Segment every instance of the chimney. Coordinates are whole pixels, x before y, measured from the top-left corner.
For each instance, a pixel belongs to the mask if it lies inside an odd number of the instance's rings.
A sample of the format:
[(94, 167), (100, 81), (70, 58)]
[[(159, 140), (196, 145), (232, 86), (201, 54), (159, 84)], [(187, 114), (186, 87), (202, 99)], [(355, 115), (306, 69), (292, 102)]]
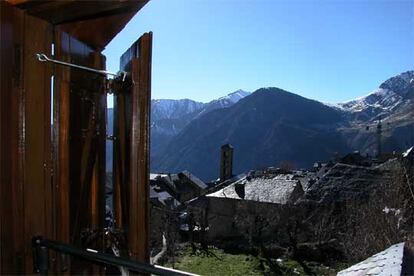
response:
[(221, 147), (220, 173), (220, 182), (222, 182), (232, 178), (233, 174), (232, 172), (233, 158), (233, 148), (230, 144), (226, 144)]

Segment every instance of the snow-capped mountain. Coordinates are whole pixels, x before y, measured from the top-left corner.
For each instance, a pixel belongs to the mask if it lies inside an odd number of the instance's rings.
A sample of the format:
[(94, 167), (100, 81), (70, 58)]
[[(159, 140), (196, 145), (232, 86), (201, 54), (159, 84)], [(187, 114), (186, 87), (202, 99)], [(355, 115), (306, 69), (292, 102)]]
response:
[(219, 152), (222, 145), (230, 142), (236, 150), (237, 154), (233, 164), (235, 173), (244, 172), (254, 168), (276, 165), (288, 160), (300, 168), (309, 166), (318, 159), (323, 160), (332, 156), (335, 151), (348, 152), (345, 140), (341, 136), (334, 128), (343, 122), (342, 112), (317, 102), (277, 88), (262, 88), (227, 108), (216, 109), (192, 120), (178, 135), (174, 136), (158, 156), (152, 159), (152, 170), (175, 172), (187, 168), (202, 179), (207, 181), (217, 178), (220, 157)]
[[(188, 99), (180, 99), (176, 100), (172, 99), (155, 99), (151, 100), (151, 151), (152, 157), (157, 156), (158, 153), (165, 148), (171, 139), (175, 136), (186, 126), (193, 120), (202, 114), (206, 114), (213, 110), (223, 108), (230, 107), (246, 96), (247, 96), (251, 93), (242, 90), (238, 90), (227, 95), (211, 101), (207, 103), (203, 103)], [(111, 135), (112, 133), (113, 110), (109, 109), (108, 113), (109, 127), (108, 131)]]
[(158, 99), (151, 101), (151, 112), (152, 120), (155, 121), (163, 119), (174, 119), (179, 118), (183, 116), (200, 110), (204, 107), (205, 103), (198, 102), (188, 99), (173, 100), (171, 99)]
[(377, 154), (378, 150), (378, 138), (377, 129), (381, 121), (381, 143), (384, 151), (399, 151), (413, 144), (414, 139), (414, 71), (407, 71), (391, 78), (384, 82), (370, 94), (360, 98), (340, 105), (347, 123), (340, 131), (347, 137), (350, 147), (359, 150), (364, 153), (371, 154)]
[(372, 121), (385, 118), (391, 115), (410, 107), (413, 103), (414, 95), (414, 71), (408, 71), (389, 79), (382, 83), (378, 88), (368, 95), (345, 103), (338, 104), (344, 111), (349, 112), (351, 117), (355, 120), (360, 121)]
[(205, 103), (198, 102), (187, 99), (174, 100), (166, 99), (151, 100), (151, 146), (156, 145), (151, 150), (153, 156), (155, 155), (169, 143), (170, 139), (176, 135), (195, 118), (208, 113), (213, 110), (232, 106), (250, 93), (242, 90), (238, 90), (218, 99)]
[(404, 96), (408, 96), (406, 95), (413, 92), (414, 82), (414, 71), (407, 71), (389, 79), (380, 85), (380, 88), (395, 91), (401, 95)]
[(240, 89), (227, 95), (211, 101), (207, 103), (198, 102), (188, 99), (180, 99), (176, 100), (166, 99), (156, 99), (151, 101), (151, 112), (152, 120), (154, 121), (166, 119), (175, 119), (180, 118), (189, 114), (196, 115), (204, 114), (212, 110), (220, 108), (224, 108), (229, 107), (236, 103), (241, 99), (251, 94)]
[(211, 102), (211, 106), (222, 100), (223, 107), (203, 114), (204, 107), (198, 116), (194, 116), (191, 121), (176, 135), (171, 138), (168, 144), (152, 160), (152, 168), (157, 171), (177, 172), (186, 169), (191, 171), (205, 180), (217, 178), (219, 163), (219, 149), (222, 144), (231, 143), (237, 152), (237, 157), (234, 162), (234, 169), (236, 173), (244, 172), (250, 169), (277, 165), (287, 160), (298, 167), (310, 166), (316, 161), (329, 159), (338, 153), (344, 154), (357, 150), (364, 154), (375, 156), (378, 152), (378, 128), (380, 119), (382, 124), (380, 137), (382, 153), (400, 152), (414, 144), (414, 71), (409, 71), (388, 79), (369, 95), (349, 102), (335, 105), (329, 105), (301, 97), (278, 88), (262, 88), (226, 108), (227, 96)]
[(226, 107), (232, 104), (236, 103), (241, 99), (251, 94), (251, 93), (240, 89), (236, 91), (225, 96), (219, 98), (210, 102), (209, 104), (220, 103), (221, 108), (222, 107)]
[(243, 98), (251, 94), (252, 93), (248, 92), (238, 89), (240, 90), (238, 90), (225, 96), (221, 97), (206, 104), (202, 110), (201, 110), (197, 116), (198, 117), (207, 113), (213, 110), (221, 108), (225, 108), (229, 107), (233, 105)]

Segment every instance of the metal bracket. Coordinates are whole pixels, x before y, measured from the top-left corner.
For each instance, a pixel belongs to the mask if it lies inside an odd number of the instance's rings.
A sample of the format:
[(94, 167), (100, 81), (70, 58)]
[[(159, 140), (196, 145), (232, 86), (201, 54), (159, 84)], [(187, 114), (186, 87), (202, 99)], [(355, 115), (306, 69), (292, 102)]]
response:
[(50, 58), (46, 55), (42, 53), (37, 53), (36, 56), (39, 62), (50, 62), (52, 63), (61, 65), (75, 68), (92, 72), (103, 75), (110, 75), (114, 77), (123, 81), (125, 81), (126, 77), (127, 77), (128, 73), (124, 71), (119, 71), (118, 73), (114, 73), (109, 71), (104, 70), (100, 70), (84, 66), (74, 64), (57, 60), (53, 59)]
[(48, 248), (45, 246), (41, 244), (41, 242), (43, 238), (40, 236), (35, 236), (37, 237), (33, 237), (32, 241), (33, 255), (33, 263), (34, 273), (39, 273), (43, 275), (47, 275), (49, 268), (49, 259)]

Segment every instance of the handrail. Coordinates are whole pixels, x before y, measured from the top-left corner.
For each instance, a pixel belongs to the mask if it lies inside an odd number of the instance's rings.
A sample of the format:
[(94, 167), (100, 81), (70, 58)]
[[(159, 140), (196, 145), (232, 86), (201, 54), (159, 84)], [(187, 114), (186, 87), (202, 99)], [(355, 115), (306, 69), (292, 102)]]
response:
[(151, 274), (160, 275), (194, 276), (194, 274), (160, 266), (115, 256), (110, 254), (95, 251), (95, 250), (80, 249), (70, 245), (55, 241), (49, 240), (39, 236), (32, 238), (33, 252), (33, 257), (35, 273), (40, 273), (44, 275), (48, 273), (49, 260), (48, 255), (48, 250), (50, 249), (55, 251), (85, 259), (95, 263), (124, 267), (132, 271)]

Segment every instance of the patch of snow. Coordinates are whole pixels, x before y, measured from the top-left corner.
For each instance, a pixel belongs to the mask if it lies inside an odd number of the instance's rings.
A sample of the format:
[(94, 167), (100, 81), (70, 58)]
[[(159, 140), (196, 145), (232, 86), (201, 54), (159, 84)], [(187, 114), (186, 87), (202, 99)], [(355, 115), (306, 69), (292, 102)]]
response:
[(150, 173), (150, 180), (156, 180), (157, 178), (161, 178), (169, 176), (166, 174), (160, 174), (154, 173)]
[(344, 110), (352, 112), (360, 112), (369, 108), (380, 109), (388, 111), (392, 111), (397, 107), (401, 105), (404, 100), (402, 96), (398, 94), (391, 90), (380, 88), (378, 88), (368, 95), (345, 103), (339, 103), (338, 105)]
[(382, 211), (387, 214), (391, 212), (394, 213), (395, 217), (396, 216), (400, 215), (401, 211), (400, 209), (391, 208), (387, 207), (384, 207), (384, 209)]
[(236, 103), (241, 99), (251, 94), (252, 93), (244, 91), (240, 89), (236, 91), (225, 96), (221, 97), (214, 101), (222, 101), (226, 100), (229, 101), (234, 104), (235, 103)]
[(170, 99), (156, 99), (151, 101), (151, 105), (153, 120), (167, 119), (171, 119), (178, 118), (184, 115), (192, 113), (203, 108), (205, 104), (203, 103), (187, 99), (174, 100)]
[(409, 156), (410, 153), (414, 150), (414, 146), (411, 147), (405, 151), (402, 155), (405, 159), (408, 155)]
[(195, 117), (199, 117), (213, 110), (224, 108), (227, 108), (232, 106), (245, 97), (251, 94), (252, 93), (248, 92), (242, 90), (238, 90), (234, 92), (227, 95), (211, 101), (205, 105), (201, 112)]
[(320, 102), (324, 105), (331, 108), (342, 110), (346, 110), (346, 108), (345, 108), (340, 104), (342, 103), (335, 103), (335, 104), (324, 102)]

